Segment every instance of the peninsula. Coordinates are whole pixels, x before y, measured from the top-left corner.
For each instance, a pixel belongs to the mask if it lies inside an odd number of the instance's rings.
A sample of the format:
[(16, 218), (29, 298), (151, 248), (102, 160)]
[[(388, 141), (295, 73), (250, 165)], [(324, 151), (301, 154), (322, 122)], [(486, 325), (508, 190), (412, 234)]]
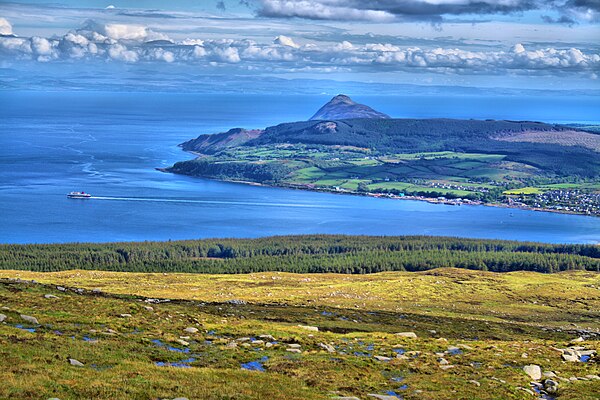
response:
[(484, 204), (593, 215), (600, 215), (600, 134), (592, 127), (579, 127), (528, 121), (437, 119), (396, 119), (357, 102), (345, 95), (337, 95), (306, 121), (284, 123), (262, 129), (235, 128), (223, 133), (201, 135), (180, 145), (184, 150), (198, 155), (196, 159), (177, 163), (164, 171), (205, 178), (310, 190), (421, 200), (451, 204)]

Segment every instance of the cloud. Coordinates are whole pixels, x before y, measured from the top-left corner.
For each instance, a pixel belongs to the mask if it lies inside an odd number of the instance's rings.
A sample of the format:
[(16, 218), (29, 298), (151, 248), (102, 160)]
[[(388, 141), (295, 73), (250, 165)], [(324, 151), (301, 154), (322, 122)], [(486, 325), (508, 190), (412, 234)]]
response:
[(422, 20), (438, 23), (443, 21), (445, 16), (473, 15), (482, 16), (519, 13), (533, 10), (558, 12), (562, 15), (557, 18), (546, 16), (544, 21), (565, 23), (569, 20), (592, 22), (597, 22), (600, 9), (599, 0), (417, 0), (257, 0), (257, 14), (264, 17), (279, 18), (301, 18), (319, 20), (336, 20), (340, 21), (357, 20), (376, 22), (382, 22), (410, 20)]
[(275, 44), (296, 48), (300, 47), (299, 45), (295, 43), (293, 39), (287, 36), (281, 35), (275, 38), (273, 42)]
[(82, 28), (69, 32), (61, 37), (46, 38), (37, 36), (26, 38), (7, 36), (0, 37), (0, 61), (76, 62), (80, 60), (131, 63), (179, 63), (211, 68), (225, 64), (239, 71), (260, 71), (266, 73), (318, 72), (333, 71), (368, 73), (404, 71), (443, 74), (500, 75), (515, 74), (545, 76), (570, 74), (589, 77), (600, 71), (600, 54), (596, 47), (586, 50), (571, 46), (563, 48), (530, 44), (516, 43), (511, 47), (502, 49), (496, 46), (470, 46), (460, 42), (438, 46), (428, 46), (426, 41), (414, 46), (381, 42), (353, 43), (343, 40), (336, 42), (307, 42), (299, 45), (290, 36), (278, 35), (272, 43), (261, 43), (247, 39), (231, 39), (187, 38), (183, 40), (147, 40), (152, 37), (167, 37), (142, 26), (103, 24), (87, 21)]
[(12, 35), (13, 33), (12, 26), (8, 20), (4, 18), (0, 17), (0, 35)]

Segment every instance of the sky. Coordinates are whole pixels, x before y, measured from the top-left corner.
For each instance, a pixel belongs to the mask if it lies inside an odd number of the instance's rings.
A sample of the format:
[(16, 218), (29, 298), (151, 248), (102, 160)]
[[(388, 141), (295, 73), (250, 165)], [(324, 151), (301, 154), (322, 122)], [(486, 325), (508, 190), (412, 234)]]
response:
[(0, 89), (27, 88), (97, 88), (114, 86), (133, 90), (137, 87), (207, 91), (235, 87), (250, 91), (277, 86), (300, 89), (308, 83), (317, 87), (319, 82), (352, 82), (388, 90), (406, 85), (544, 90), (581, 91), (600, 96), (600, 0), (219, 0), (52, 0), (27, 0), (11, 2), (3, 0), (0, 4)]

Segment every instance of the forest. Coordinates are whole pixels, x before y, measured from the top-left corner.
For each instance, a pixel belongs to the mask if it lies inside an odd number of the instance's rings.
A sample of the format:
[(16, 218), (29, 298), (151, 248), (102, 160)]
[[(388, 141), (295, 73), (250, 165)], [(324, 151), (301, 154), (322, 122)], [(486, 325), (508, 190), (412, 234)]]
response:
[(387, 237), (328, 235), (282, 236), (253, 239), (216, 239), (156, 242), (98, 243), (0, 245), (0, 269), (10, 269), (40, 271), (58, 271), (75, 269), (136, 272), (177, 272), (223, 274), (275, 271), (302, 273), (337, 273), (360, 274), (388, 271), (422, 271), (442, 267), (450, 267), (499, 272), (522, 271), (522, 270), (549, 273), (571, 270), (600, 271), (600, 247), (596, 245), (570, 244), (552, 244), (443, 237), (409, 236)]

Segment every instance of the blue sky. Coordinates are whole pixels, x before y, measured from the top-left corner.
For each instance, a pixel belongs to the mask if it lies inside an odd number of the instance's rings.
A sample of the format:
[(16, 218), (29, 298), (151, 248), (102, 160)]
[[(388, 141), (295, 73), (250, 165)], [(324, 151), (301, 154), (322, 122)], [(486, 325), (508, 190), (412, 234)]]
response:
[(210, 77), (218, 77), (219, 85), (229, 80), (234, 83), (252, 76), (258, 81), (288, 79), (351, 81), (377, 85), (402, 84), (568, 90), (600, 90), (600, 0), (225, 0), (221, 1), (97, 0), (75, 1), (71, 0), (0, 2), (0, 81), (4, 88), (21, 87), (31, 84), (99, 85), (107, 76), (133, 87), (150, 82), (174, 87), (195, 84), (211, 85)]

